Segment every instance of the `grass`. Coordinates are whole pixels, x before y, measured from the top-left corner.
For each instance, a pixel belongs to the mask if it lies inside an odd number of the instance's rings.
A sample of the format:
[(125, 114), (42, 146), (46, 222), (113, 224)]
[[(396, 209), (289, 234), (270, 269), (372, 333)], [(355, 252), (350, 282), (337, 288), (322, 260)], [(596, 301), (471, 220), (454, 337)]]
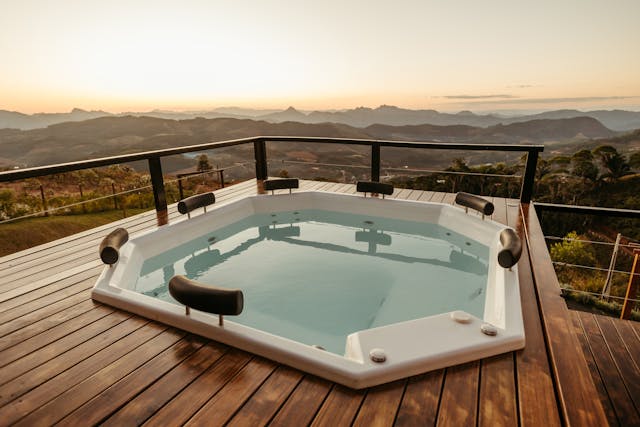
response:
[[(119, 220), (123, 218), (122, 210), (112, 210), (98, 213), (75, 215), (58, 215), (47, 217), (39, 217), (20, 220), (0, 225), (0, 256), (4, 256), (80, 232), (92, 228)], [(146, 209), (127, 209), (128, 217), (146, 211)]]

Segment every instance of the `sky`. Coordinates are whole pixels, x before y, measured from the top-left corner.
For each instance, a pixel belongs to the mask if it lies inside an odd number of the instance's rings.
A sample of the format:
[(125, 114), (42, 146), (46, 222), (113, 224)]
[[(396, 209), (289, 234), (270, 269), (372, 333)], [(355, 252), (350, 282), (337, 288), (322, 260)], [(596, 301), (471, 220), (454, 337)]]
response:
[(483, 111), (622, 108), (640, 111), (640, 0), (320, 0), (191, 0), (173, 1), (99, 0), (0, 0), (0, 109), (29, 113), (70, 111), (73, 107), (114, 112), (160, 109), (200, 110), (224, 106), (264, 108), (339, 109), (386, 104), (415, 109), (431, 108), (446, 111)]

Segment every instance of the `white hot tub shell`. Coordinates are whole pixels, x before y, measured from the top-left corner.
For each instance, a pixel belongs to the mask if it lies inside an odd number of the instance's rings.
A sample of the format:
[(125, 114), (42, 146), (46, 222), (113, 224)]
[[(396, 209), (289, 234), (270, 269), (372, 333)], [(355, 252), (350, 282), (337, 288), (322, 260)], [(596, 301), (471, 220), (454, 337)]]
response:
[[(207, 213), (186, 219), (134, 236), (122, 246), (118, 262), (102, 272), (92, 292), (93, 299), (190, 332), (227, 344), (356, 389), (373, 386), (402, 378), (523, 348), (525, 341), (520, 299), (517, 266), (505, 270), (497, 263), (497, 254), (502, 248), (499, 237), (505, 226), (460, 208), (444, 204), (390, 199), (366, 198), (360, 195), (350, 195), (321, 192), (297, 192), (292, 194), (254, 196), (211, 206)], [(343, 356), (233, 322), (233, 317), (226, 317), (223, 326), (218, 325), (218, 316), (193, 310), (186, 316), (184, 306), (160, 300), (131, 290), (145, 260), (161, 252), (192, 240), (207, 231), (219, 229), (256, 213), (282, 212), (305, 209), (319, 209), (412, 221), (435, 223), (460, 233), (489, 247), (489, 264), (483, 319), (459, 311), (455, 311), (356, 332), (348, 336)], [(488, 328), (497, 334), (489, 335), (481, 330)], [(382, 354), (384, 362), (372, 361)]]

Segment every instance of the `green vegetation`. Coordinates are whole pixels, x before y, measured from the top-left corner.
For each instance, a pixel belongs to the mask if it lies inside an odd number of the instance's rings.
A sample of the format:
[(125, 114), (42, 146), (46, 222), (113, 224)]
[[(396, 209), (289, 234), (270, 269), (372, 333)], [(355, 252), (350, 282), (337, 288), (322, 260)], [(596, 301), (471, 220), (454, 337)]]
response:
[[(570, 154), (560, 154), (540, 159), (537, 166), (535, 188), (535, 200), (540, 202), (635, 209), (640, 209), (640, 153), (635, 152), (628, 156), (621, 153), (612, 145), (602, 144), (590, 150), (582, 149)], [(617, 232), (625, 237), (623, 243), (640, 240), (640, 220), (600, 217), (572, 214), (544, 213), (541, 222), (545, 235), (561, 237), (565, 240), (549, 240), (548, 245), (560, 284), (563, 288), (600, 294), (605, 283)], [(463, 191), (489, 196), (519, 198), (521, 180), (513, 180), (505, 175), (521, 174), (527, 157), (522, 157), (520, 161), (512, 164), (501, 163), (475, 166), (469, 165), (464, 158), (455, 158), (445, 171), (450, 172), (416, 176), (394, 176), (389, 180), (396, 186), (425, 190), (449, 192)], [(621, 306), (615, 302), (605, 301), (591, 295), (567, 291), (566, 296), (592, 306), (598, 301), (598, 306), (608, 313), (620, 312)], [(629, 276), (623, 273), (612, 273), (610, 295), (619, 297), (625, 295)], [(619, 251), (614, 270), (630, 272), (632, 263), (631, 250), (623, 246)], [(601, 241), (609, 244), (592, 244), (588, 241)], [(470, 173), (475, 175), (461, 175), (457, 173)]]
[[(154, 202), (149, 176), (138, 172), (127, 166), (118, 165), (100, 169), (85, 170), (11, 183), (0, 190), (0, 221), (8, 221), (0, 225), (0, 256), (8, 254), (41, 244), (146, 211), (154, 209)], [(217, 174), (205, 174), (182, 179), (182, 189), (184, 197), (218, 188)], [(180, 195), (178, 183), (170, 178), (164, 183), (168, 203), (178, 202)], [(209, 161), (206, 155), (199, 162)], [(46, 205), (47, 217), (43, 214)]]
[[(111, 210), (111, 211), (87, 214), (29, 218), (4, 224), (0, 228), (0, 257), (19, 251), (86, 230), (119, 220), (123, 218), (122, 211)], [(126, 212), (131, 216), (140, 213), (145, 210), (131, 209)]]

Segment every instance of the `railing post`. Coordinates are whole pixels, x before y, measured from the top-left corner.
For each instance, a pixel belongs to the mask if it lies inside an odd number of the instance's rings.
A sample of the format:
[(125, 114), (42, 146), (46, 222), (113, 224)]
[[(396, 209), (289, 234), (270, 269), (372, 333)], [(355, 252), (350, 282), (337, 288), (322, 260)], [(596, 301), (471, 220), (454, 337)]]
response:
[(159, 157), (150, 157), (148, 161), (154, 197), (158, 227), (168, 223), (168, 211), (162, 171), (161, 162)]
[(49, 216), (48, 207), (44, 191), (43, 186), (44, 185), (40, 185), (40, 191), (43, 208), (45, 218)]
[(117, 210), (118, 208), (117, 195), (116, 197), (115, 183), (112, 182), (111, 185), (112, 192), (113, 198), (114, 210)]
[(371, 181), (378, 182), (380, 181), (380, 143), (375, 143), (371, 145)]
[(638, 290), (640, 287), (640, 263), (639, 265), (640, 250), (635, 248), (633, 253), (634, 257), (633, 265), (623, 306), (621, 313), (621, 319), (630, 319), (632, 309), (634, 305), (634, 301), (630, 301), (637, 297)]
[(223, 188), (225, 187), (224, 178), (224, 174), (223, 176), (224, 170), (225, 169), (219, 169), (219, 177), (220, 187)]
[(530, 150), (527, 155), (527, 160), (521, 189), (520, 200), (521, 203), (530, 203), (533, 193), (536, 169), (537, 165), (538, 155), (538, 151)]
[(254, 149), (256, 176), (256, 180), (266, 180), (268, 177), (267, 159), (266, 150), (266, 145), (263, 139), (254, 142)]
[(180, 175), (178, 175), (178, 182), (179, 196), (180, 200), (183, 200), (184, 198), (184, 194), (182, 180), (182, 176)]

